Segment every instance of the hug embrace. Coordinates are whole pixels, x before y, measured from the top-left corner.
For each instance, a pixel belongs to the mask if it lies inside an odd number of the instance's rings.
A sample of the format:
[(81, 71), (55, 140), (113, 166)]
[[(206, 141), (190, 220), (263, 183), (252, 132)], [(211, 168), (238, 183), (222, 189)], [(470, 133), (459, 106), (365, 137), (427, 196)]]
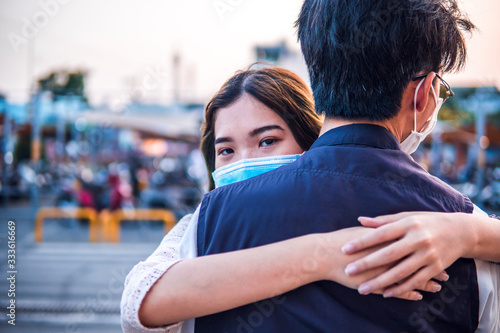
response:
[[(474, 25), (465, 17), (454, 0), (418, 0), (398, 1), (398, 10), (390, 10), (394, 0), (305, 0), (297, 21), (298, 35), (310, 76), (311, 91), (297, 75), (277, 67), (252, 68), (237, 73), (226, 82), (206, 106), (201, 147), (211, 179), (210, 188), (195, 213), (182, 219), (147, 260), (138, 264), (128, 275), (122, 300), (122, 325), (125, 332), (500, 332), (500, 265), (500, 224), (472, 204), (471, 200), (422, 169), (410, 156), (434, 128), (441, 105), (454, 94), (444, 75), (465, 66), (467, 51), (464, 34), (474, 29)], [(388, 12), (388, 19), (371, 30), (374, 13)]]

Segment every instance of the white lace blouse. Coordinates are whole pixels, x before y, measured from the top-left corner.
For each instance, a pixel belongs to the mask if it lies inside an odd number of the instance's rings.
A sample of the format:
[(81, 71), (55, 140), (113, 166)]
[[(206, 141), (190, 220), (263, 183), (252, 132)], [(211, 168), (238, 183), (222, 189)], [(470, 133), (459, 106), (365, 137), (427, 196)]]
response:
[(163, 239), (158, 248), (146, 260), (139, 263), (133, 268), (127, 276), (125, 282), (124, 290), (121, 301), (121, 320), (122, 328), (125, 333), (157, 332), (170, 333), (189, 333), (194, 332), (194, 319), (164, 327), (154, 328), (148, 328), (141, 324), (138, 315), (140, 306), (145, 296), (150, 289), (165, 272), (174, 265), (184, 259), (193, 258), (197, 256), (196, 245), (196, 236), (199, 207), (195, 213), (184, 216)]

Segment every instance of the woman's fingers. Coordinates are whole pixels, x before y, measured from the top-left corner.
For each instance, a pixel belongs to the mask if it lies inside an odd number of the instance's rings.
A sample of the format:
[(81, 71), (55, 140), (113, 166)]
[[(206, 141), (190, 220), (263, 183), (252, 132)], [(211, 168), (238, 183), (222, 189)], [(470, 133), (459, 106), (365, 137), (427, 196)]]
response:
[[(440, 284), (432, 280), (429, 280), (414, 290), (400, 292), (396, 289), (392, 289), (388, 288), (384, 291), (377, 290), (374, 294), (382, 294), (386, 297), (393, 297), (402, 299), (406, 300), (417, 301), (423, 299), (422, 294), (418, 291), (422, 291), (432, 293), (436, 293), (441, 291), (442, 287)], [(407, 288), (404, 283), (408, 282), (409, 283), (414, 283), (410, 280), (413, 275), (411, 275), (401, 281), (400, 283), (392, 285), (391, 288), (395, 288), (396, 286)], [(395, 295), (394, 292), (399, 292)]]
[(363, 226), (368, 227), (375, 228), (391, 223), (399, 221), (407, 217), (416, 215), (417, 214), (421, 214), (421, 212), (404, 212), (400, 213), (387, 215), (384, 215), (376, 217), (359, 217), (358, 220)]
[[(407, 256), (413, 252), (413, 248), (405, 245), (400, 242), (396, 242), (386, 246), (370, 254), (347, 265), (345, 269), (345, 273), (350, 276), (358, 274), (368, 270), (395, 262)], [(392, 282), (395, 283), (400, 280), (397, 280)], [(415, 267), (416, 270), (420, 267)]]
[(423, 298), (422, 294), (416, 291), (410, 291), (412, 292), (408, 292), (402, 295), (397, 297), (398, 298), (413, 301), (418, 301), (423, 299)]
[(357, 252), (371, 247), (377, 245), (391, 241), (393, 241), (401, 237), (406, 233), (406, 227), (402, 224), (395, 225), (391, 225), (385, 226), (375, 229), (371, 232), (356, 238), (346, 243), (341, 249), (343, 253), (348, 254), (352, 254)]
[(442, 287), (440, 284), (432, 280), (430, 280), (425, 283), (420, 287), (416, 289), (419, 290), (427, 292), (434, 293), (441, 291)]
[[(426, 267), (418, 272), (412, 276), (407, 280), (401, 284), (395, 285), (388, 288), (384, 291), (384, 297), (388, 298), (391, 297), (396, 297), (399, 295), (405, 294), (407, 292), (416, 289), (420, 289), (414, 286), (420, 286), (425, 285), (427, 280), (428, 280), (428, 276), (432, 274), (432, 267)], [(433, 284), (430, 285), (432, 289)], [(430, 286), (428, 285), (426, 287)]]
[[(439, 283), (435, 282), (436, 281), (429, 280), (423, 285), (415, 290), (409, 291), (410, 292), (405, 292), (396, 296), (390, 296), (397, 298), (407, 300), (415, 301), (422, 300), (423, 298), (422, 294), (418, 291), (422, 291), (431, 293), (435, 293), (441, 291), (442, 287)], [(383, 294), (387, 299), (387, 297), (386, 293), (377, 291), (375, 294)]]
[[(394, 297), (406, 300), (414, 301), (418, 301), (422, 299), (422, 295), (419, 291), (415, 290), (411, 290), (400, 294)], [(364, 275), (365, 278), (369, 276), (373, 277), (378, 276), (392, 267), (394, 265), (385, 265), (387, 266), (382, 266), (372, 270), (364, 273), (354, 279), (358, 279)], [(422, 286), (419, 290), (426, 291), (432, 290), (433, 288), (432, 284)], [(375, 291), (374, 290), (373, 294), (378, 294), (383, 295), (385, 289), (379, 289)]]
[[(390, 287), (397, 284), (406, 283), (406, 279), (410, 276), (417, 270), (421, 267), (415, 260), (408, 260), (408, 258), (392, 267), (385, 272), (374, 278), (361, 284), (358, 289), (358, 293), (365, 295), (371, 293), (376, 290), (385, 290)], [(423, 286), (426, 281), (430, 279), (430, 277), (426, 280), (425, 280), (418, 284), (413, 284), (410, 288), (406, 288), (403, 292), (399, 292), (398, 295), (402, 295), (403, 293), (411, 291)]]
[[(341, 249), (344, 254), (352, 254), (357, 252), (379, 244), (388, 242), (395, 241), (406, 235), (417, 227), (420, 233), (427, 231), (422, 229), (421, 223), (415, 223), (415, 217), (416, 213), (408, 212), (391, 215), (387, 215), (374, 218), (359, 217), (359, 221), (366, 227), (373, 227), (378, 228), (369, 233), (358, 237), (346, 243)], [(426, 213), (419, 213), (422, 215)]]
[(416, 301), (422, 300), (423, 298), (422, 294), (417, 291), (410, 291), (412, 292), (408, 292), (396, 297), (397, 298), (405, 300)]
[(447, 281), (449, 280), (449, 276), (446, 271), (444, 271), (439, 274), (436, 276), (432, 278), (435, 280), (440, 281), (442, 282)]
[(366, 227), (376, 227), (373, 231), (362, 235), (348, 242), (342, 247), (342, 251), (347, 254), (353, 254), (376, 245), (387, 244), (382, 248), (356, 260), (347, 265), (345, 271), (347, 275), (360, 277), (365, 271), (385, 265), (393, 265), (388, 270), (373, 278), (368, 279), (362, 278), (357, 281), (365, 281), (360, 284), (358, 290), (362, 294), (368, 294), (374, 291), (384, 290), (384, 297), (399, 297), (418, 289), (429, 292), (437, 292), (441, 288), (439, 284), (429, 280), (446, 281), (450, 278), (443, 269), (450, 265), (464, 253), (462, 242), (457, 243), (455, 239), (468, 239), (463, 236), (468, 228), (459, 228), (449, 214), (415, 213), (410, 212), (383, 216), (375, 218), (360, 218), (361, 223)]
[[(420, 268), (421, 267), (417, 260), (410, 260), (407, 258), (384, 273), (377, 277), (360, 285), (358, 291), (362, 294), (367, 294), (374, 290), (384, 289), (384, 297), (398, 297), (414, 290), (418, 290), (435, 293), (441, 290), (441, 285), (430, 279), (436, 274), (431, 271), (436, 268), (434, 268), (427, 266)], [(437, 276), (442, 277), (443, 272)]]

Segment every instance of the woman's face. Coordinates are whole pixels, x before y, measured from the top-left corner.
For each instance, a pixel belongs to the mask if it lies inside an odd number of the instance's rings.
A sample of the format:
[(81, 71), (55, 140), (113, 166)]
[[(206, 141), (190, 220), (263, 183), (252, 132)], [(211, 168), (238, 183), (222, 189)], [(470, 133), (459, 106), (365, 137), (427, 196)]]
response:
[(297, 154), (301, 154), (303, 150), (296, 141), (291, 131), (282, 118), (268, 107), (248, 94), (244, 94), (238, 100), (228, 107), (217, 110), (215, 118), (215, 152), (216, 156), (215, 165), (216, 169), (220, 167), (237, 161), (243, 159), (282, 155)]

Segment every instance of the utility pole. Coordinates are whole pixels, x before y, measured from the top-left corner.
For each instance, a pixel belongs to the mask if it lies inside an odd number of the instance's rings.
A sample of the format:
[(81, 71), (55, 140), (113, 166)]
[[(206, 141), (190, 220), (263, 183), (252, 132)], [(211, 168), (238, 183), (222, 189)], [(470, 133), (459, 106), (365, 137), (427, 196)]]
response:
[(28, 114), (31, 124), (32, 133), (31, 134), (31, 163), (34, 173), (33, 183), (31, 185), (31, 199), (33, 208), (36, 213), (38, 206), (38, 187), (36, 182), (37, 176), (38, 163), (40, 159), (41, 138), (39, 112), (39, 95), (37, 92), (37, 87), (35, 77), (35, 37), (29, 42), (28, 52), (29, 96)]
[(60, 98), (55, 104), (57, 111), (58, 118), (56, 126), (56, 153), (59, 164), (64, 161), (64, 155), (65, 139), (66, 135), (65, 130), (66, 122), (65, 101), (61, 101)]
[(1, 105), (4, 110), (4, 125), (3, 132), (2, 149), (4, 153), (3, 160), (3, 176), (2, 183), (4, 191), (3, 196), (4, 206), (7, 207), (9, 202), (9, 176), (8, 174), (9, 170), (9, 166), (12, 162), (13, 157), (11, 145), (10, 141), (11, 133), (11, 123), (9, 109), (5, 100)]
[(477, 168), (476, 185), (478, 190), (478, 194), (476, 200), (476, 204), (482, 208), (483, 202), (483, 198), (481, 194), (484, 187), (485, 174), (486, 164), (486, 154), (485, 149), (488, 148), (484, 145), (484, 141), (486, 137), (486, 114), (485, 110), (481, 107), (481, 103), (477, 99), (475, 112), (476, 118), (475, 124), (476, 130), (476, 138), (477, 160)]
[(173, 60), (172, 64), (173, 66), (172, 70), (173, 68), (172, 74), (173, 72), (173, 91), (174, 103), (175, 105), (179, 105), (180, 101), (180, 84), (181, 58), (178, 52), (176, 51), (173, 56)]

